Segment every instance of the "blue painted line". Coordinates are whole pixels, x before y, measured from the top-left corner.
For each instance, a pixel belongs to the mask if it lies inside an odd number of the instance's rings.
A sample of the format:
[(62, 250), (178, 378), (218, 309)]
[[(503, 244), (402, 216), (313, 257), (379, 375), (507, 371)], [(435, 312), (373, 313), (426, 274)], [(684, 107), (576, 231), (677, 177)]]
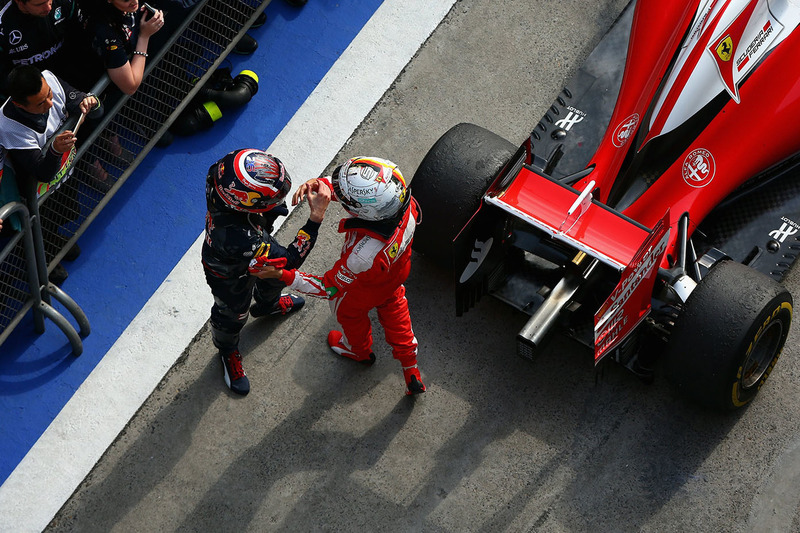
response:
[[(0, 349), (0, 484), (6, 479), (158, 287), (202, 231), (205, 210), (204, 183), (207, 167), (227, 151), (246, 146), (266, 148), (274, 139), (382, 2), (382, 0), (340, 0), (335, 3), (312, 0), (301, 10), (275, 0), (267, 8), (268, 24), (250, 32), (259, 42), (259, 48), (251, 57), (230, 56), (234, 75), (246, 68), (259, 75), (259, 91), (245, 108), (227, 113), (208, 131), (177, 140), (170, 147), (152, 151), (79, 240), (83, 255), (73, 263), (65, 263), (71, 275), (62, 288), (80, 304), (92, 323), (92, 334), (84, 339), (84, 354), (75, 358), (64, 335), (50, 322), (43, 335), (35, 335), (30, 317), (21, 323)], [(311, 176), (294, 176), (302, 180)]]

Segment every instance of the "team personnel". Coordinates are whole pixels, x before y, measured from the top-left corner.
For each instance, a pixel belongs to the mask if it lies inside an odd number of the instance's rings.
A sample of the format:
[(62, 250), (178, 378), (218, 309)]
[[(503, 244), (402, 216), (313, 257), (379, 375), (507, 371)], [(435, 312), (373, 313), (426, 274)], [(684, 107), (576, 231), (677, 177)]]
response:
[(102, 115), (101, 103), (94, 95), (76, 90), (49, 71), (40, 71), (34, 66), (16, 67), (7, 78), (10, 97), (0, 109), (0, 146), (6, 149), (19, 181), (35, 179), (39, 182), (37, 189), (40, 195), (53, 186), (58, 185), (69, 175), (76, 148), (76, 136), (69, 130), (54, 135), (69, 116), (85, 113), (93, 120)]
[(0, 9), (0, 92), (7, 96), (7, 76), (15, 66), (33, 65), (42, 70), (49, 70), (76, 88), (87, 91), (94, 85), (103, 72), (99, 59), (91, 52), (83, 25), (85, 20), (76, 0), (7, 0)]
[(300, 267), (316, 242), (319, 227), (330, 200), (328, 190), (307, 194), (311, 212), (309, 218), (289, 246), (284, 248), (271, 235), (276, 217), (289, 215), (284, 199), (291, 188), (291, 179), (282, 162), (273, 156), (255, 149), (241, 149), (228, 154), (210, 167), (206, 182), (207, 215), (202, 260), (206, 279), (214, 297), (210, 320), (213, 341), (222, 359), (225, 383), (234, 392), (245, 396), (251, 388), (243, 367), (238, 345), (240, 332), (251, 313), (254, 317), (284, 315), (298, 310), (306, 303), (302, 297), (280, 293), (286, 285), (278, 280), (260, 279), (250, 274), (250, 262), (275, 262), (294, 268)]
[[(100, 102), (95, 96), (75, 89), (49, 71), (40, 72), (36, 66), (21, 66), (12, 70), (8, 78), (9, 99), (0, 107), (0, 146), (6, 150), (22, 194), (34, 189), (39, 197), (52, 187), (60, 187), (71, 174), (77, 139), (70, 129), (55, 135), (68, 117), (86, 113), (88, 121), (99, 118), (103, 112)], [(50, 202), (45, 201), (42, 206), (41, 217), (43, 228), (54, 235), (58, 235), (58, 227), (69, 222), (69, 216), (59, 209), (50, 209)], [(69, 207), (68, 211), (79, 212), (76, 197), (78, 189), (74, 183), (68, 183), (60, 193), (63, 206)], [(51, 276), (51, 281), (58, 284), (66, 278), (66, 272), (60, 265)], [(76, 243), (65, 255), (66, 260), (76, 259), (80, 251)]]
[(402, 365), (407, 395), (426, 392), (417, 364), (417, 341), (412, 328), (404, 284), (410, 272), (411, 260), (411, 245), (416, 225), (420, 220), (420, 209), (410, 194), (402, 174), (393, 162), (373, 157), (356, 157), (339, 166), (330, 177), (311, 180), (301, 186), (293, 199), (296, 204), (307, 195), (327, 188), (352, 217), (341, 220), (338, 231), (346, 235), (340, 258), (322, 278), (287, 268), (264, 267), (258, 275), (269, 278), (279, 278), (293, 290), (309, 295), (330, 299), (331, 309), (342, 329), (330, 331), (327, 342), (335, 353), (367, 365), (373, 364), (376, 358), (372, 350), (373, 337), (368, 311), (375, 309), (394, 357)]
[(100, 58), (109, 77), (116, 87), (126, 94), (133, 94), (139, 87), (144, 77), (146, 60), (149, 56), (148, 49), (151, 37), (162, 29), (165, 23), (164, 13), (160, 9), (152, 13), (136, 0), (88, 0), (89, 12), (88, 30), (91, 37), (91, 45), (96, 55)]

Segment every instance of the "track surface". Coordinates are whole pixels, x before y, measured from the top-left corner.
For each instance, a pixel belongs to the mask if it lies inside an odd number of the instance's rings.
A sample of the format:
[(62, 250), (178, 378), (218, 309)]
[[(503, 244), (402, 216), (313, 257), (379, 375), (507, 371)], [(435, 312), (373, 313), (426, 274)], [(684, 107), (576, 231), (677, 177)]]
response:
[[(534, 365), (515, 357), (514, 336), (526, 318), (490, 298), (461, 318), (454, 318), (449, 277), (418, 257), (407, 285), (415, 331), (420, 342), (420, 364), (429, 392), (414, 401), (404, 397), (401, 371), (376, 331), (378, 363), (369, 370), (334, 357), (325, 346), (325, 334), (334, 325), (325, 302), (311, 301), (299, 315), (277, 321), (252, 321), (245, 330), (242, 346), (253, 390), (247, 398), (236, 398), (223, 387), (220, 365), (205, 327), (51, 524), (51, 531), (166, 530), (230, 530), (309, 531), (354, 529), (384, 531), (797, 531), (800, 460), (797, 332), (793, 327), (785, 354), (754, 404), (738, 415), (725, 417), (699, 410), (673, 394), (662, 378), (649, 387), (613, 366), (597, 377), (585, 350), (568, 341), (557, 341)], [(464, 121), (480, 124), (516, 142), (527, 134), (565, 82), (624, 7), (625, 1), (510, 1), (492, 5), (475, 0), (460, 0), (342, 149), (335, 162), (359, 153), (393, 158), (409, 178), (432, 143), (453, 124)], [(342, 211), (333, 206), (306, 270), (319, 273), (334, 260), (341, 241), (334, 227)], [(300, 207), (278, 233), (285, 241), (301, 226), (308, 211)], [(317, 117), (323, 123), (336, 124), (344, 109), (333, 108)], [(372, 62), (359, 71), (347, 69), (355, 79), (369, 75)], [(789, 286), (798, 295), (797, 273), (790, 274)], [(387, 25), (382, 35), (398, 38)]]

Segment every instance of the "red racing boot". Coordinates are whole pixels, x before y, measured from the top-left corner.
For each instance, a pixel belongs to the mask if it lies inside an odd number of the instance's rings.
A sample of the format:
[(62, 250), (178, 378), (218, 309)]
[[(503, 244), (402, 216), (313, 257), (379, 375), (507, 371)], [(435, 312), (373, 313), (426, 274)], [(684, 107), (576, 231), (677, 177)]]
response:
[(427, 389), (422, 381), (420, 373), (418, 369), (418, 365), (414, 364), (413, 366), (407, 367), (402, 367), (407, 387), (406, 395), (414, 395), (424, 393)]
[(242, 357), (238, 349), (228, 353), (220, 352), (221, 359), (223, 364), (224, 378), (226, 385), (235, 393), (242, 395), (247, 395), (250, 390), (250, 384), (242, 365)]
[(250, 307), (250, 313), (253, 318), (257, 318), (265, 316), (280, 316), (289, 314), (301, 310), (305, 303), (305, 299), (301, 296), (290, 294), (284, 294), (272, 303), (266, 302), (257, 303)]
[(327, 341), (331, 350), (337, 354), (351, 359), (367, 366), (372, 365), (376, 359), (374, 353), (370, 352), (368, 356), (360, 356), (351, 351), (351, 348), (345, 341), (342, 333), (336, 330), (329, 331)]

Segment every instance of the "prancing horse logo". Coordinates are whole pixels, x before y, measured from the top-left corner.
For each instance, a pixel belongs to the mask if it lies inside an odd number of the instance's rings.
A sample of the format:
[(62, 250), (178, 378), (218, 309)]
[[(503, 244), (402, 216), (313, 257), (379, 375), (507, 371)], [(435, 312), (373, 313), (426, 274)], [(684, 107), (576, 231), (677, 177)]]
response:
[(725, 62), (730, 61), (733, 51), (733, 42), (731, 36), (727, 36), (716, 46), (716, 52), (720, 59)]

